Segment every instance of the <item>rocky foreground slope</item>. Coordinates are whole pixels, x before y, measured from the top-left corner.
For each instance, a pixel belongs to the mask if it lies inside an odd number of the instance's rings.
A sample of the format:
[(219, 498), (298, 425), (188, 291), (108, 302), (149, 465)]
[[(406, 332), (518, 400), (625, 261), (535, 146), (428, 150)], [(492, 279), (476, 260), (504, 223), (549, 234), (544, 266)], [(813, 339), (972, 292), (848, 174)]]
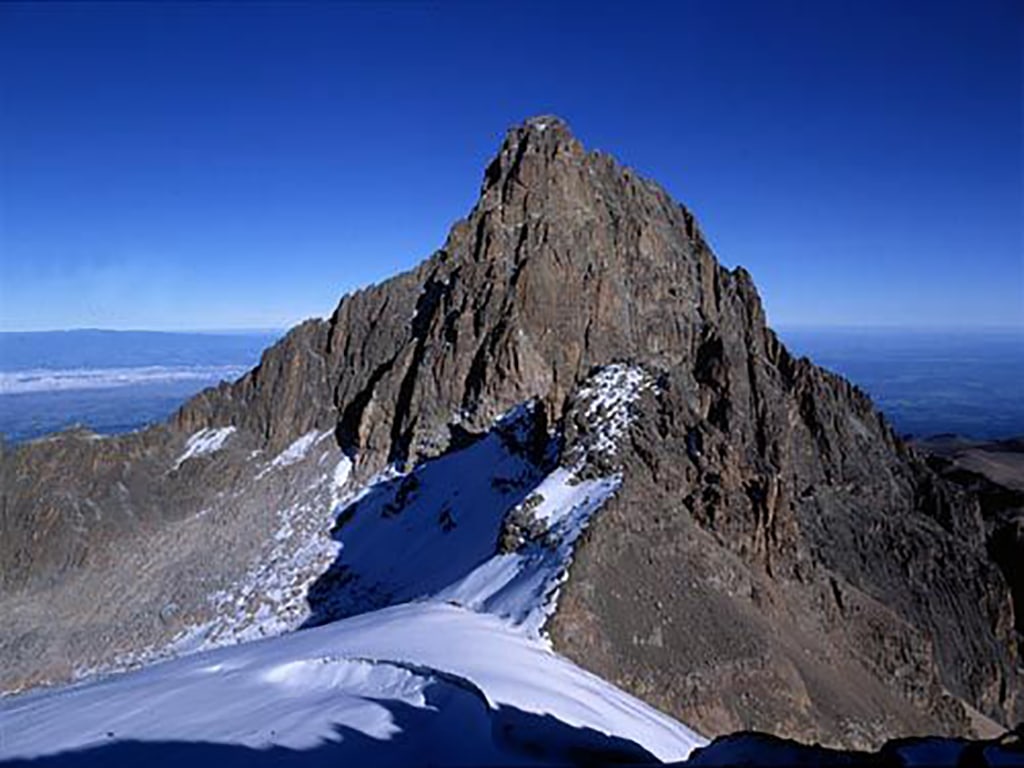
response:
[[(539, 486), (560, 467), (571, 468), (575, 482), (615, 478), (616, 485), (582, 534), (547, 630), (556, 650), (709, 736), (750, 728), (842, 746), (867, 747), (899, 734), (984, 734), (1022, 716), (1022, 693), (1013, 596), (999, 565), (989, 555), (986, 526), (976, 497), (937, 475), (917, 453), (898, 439), (864, 394), (844, 380), (790, 355), (768, 327), (750, 275), (719, 265), (690, 213), (655, 185), (599, 153), (586, 151), (560, 120), (540, 117), (511, 130), (485, 175), (479, 202), (436, 254), (412, 271), (343, 298), (331, 317), (295, 327), (246, 377), (195, 397), (166, 425), (111, 439), (76, 432), (34, 442), (2, 457), (0, 686), (10, 689), (68, 679), (84, 669), (188, 650), (203, 626), (202, 642), (226, 642), (324, 621), (409, 599), (408, 582), (345, 562), (346, 531), (358, 493), (375, 494), (374, 519), (397, 519), (422, 501), (411, 468), (482, 439), (502, 416), (526, 406), (516, 473), (490, 476), (494, 551), (478, 553), (461, 578), (492, 556), (543, 544), (547, 530), (532, 518)], [(600, 449), (605, 429), (618, 413), (601, 398), (580, 395), (612, 363), (640, 378), (614, 451)], [(400, 561), (425, 533), (422, 525), (375, 540), (378, 525), (356, 527), (378, 558)], [(477, 506), (454, 513), (442, 504), (432, 514), (431, 538), (482, 512)]]

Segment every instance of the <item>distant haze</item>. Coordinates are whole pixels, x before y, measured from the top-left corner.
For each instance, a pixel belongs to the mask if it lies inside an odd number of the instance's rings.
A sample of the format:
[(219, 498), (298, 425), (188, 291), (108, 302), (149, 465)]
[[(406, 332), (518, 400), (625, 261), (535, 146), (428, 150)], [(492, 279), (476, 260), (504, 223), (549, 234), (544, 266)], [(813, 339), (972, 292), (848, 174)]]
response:
[(261, 352), (280, 335), (267, 332), (216, 334), (133, 332), (84, 330), (62, 332), (0, 333), (0, 434), (13, 441), (30, 439), (78, 424), (100, 433), (126, 432), (165, 419), (191, 395), (220, 381), (237, 379), (258, 362)]
[(1003, 438), (1024, 435), (1024, 398), (1021, 391), (1024, 380), (1024, 331), (1013, 329), (974, 331), (929, 331), (898, 329), (823, 328), (783, 328), (779, 334), (793, 353), (810, 357), (815, 363), (845, 376), (867, 392), (900, 433), (923, 437), (946, 432), (977, 438)]
[[(80, 423), (103, 434), (127, 431), (165, 419), (195, 392), (224, 380), (235, 380), (258, 362), (261, 352), (281, 334), (268, 332), (225, 334), (75, 331), (40, 333), (0, 333), (0, 433), (14, 441), (29, 439)], [(922, 436), (946, 433), (989, 439), (1024, 435), (1024, 399), (1020, 395), (1020, 382), (1024, 380), (1024, 332), (1017, 330), (947, 332), (879, 329), (783, 327), (779, 333), (790, 350), (846, 377), (866, 391), (900, 433)]]

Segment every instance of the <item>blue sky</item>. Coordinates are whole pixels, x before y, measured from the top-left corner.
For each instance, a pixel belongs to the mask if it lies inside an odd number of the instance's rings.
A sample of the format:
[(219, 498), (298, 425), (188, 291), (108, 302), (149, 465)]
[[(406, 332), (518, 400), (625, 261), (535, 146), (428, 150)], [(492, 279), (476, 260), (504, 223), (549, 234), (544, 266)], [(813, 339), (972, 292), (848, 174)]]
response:
[(610, 151), (693, 208), (723, 263), (748, 267), (761, 289), (771, 322), (782, 325), (1024, 326), (1021, 4), (1013, 1), (691, 2), (665, 4), (481, 3), (279, 4), (0, 4), (0, 330), (84, 327), (176, 329), (277, 328), (332, 310), (342, 293), (412, 266), (442, 244), (449, 226), (473, 204), (483, 171), (508, 126), (538, 112), (563, 115), (588, 147)]

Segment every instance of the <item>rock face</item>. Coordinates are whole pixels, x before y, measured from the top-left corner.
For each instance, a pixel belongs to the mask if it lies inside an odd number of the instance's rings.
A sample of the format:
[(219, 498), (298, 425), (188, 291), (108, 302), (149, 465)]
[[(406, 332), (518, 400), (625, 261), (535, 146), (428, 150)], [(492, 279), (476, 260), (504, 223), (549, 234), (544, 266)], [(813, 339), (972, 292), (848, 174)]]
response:
[[(513, 128), (485, 174), (480, 200), (467, 218), (455, 224), (443, 248), (412, 271), (345, 297), (328, 321), (312, 320), (291, 331), (246, 377), (194, 397), (166, 426), (106, 441), (68, 436), (33, 443), (3, 457), (3, 506), (0, 521), (0, 578), (7, 604), (35, 617), (26, 604), (80, 593), (82, 579), (129, 579), (115, 553), (210, 508), (224, 530), (235, 530), (239, 510), (252, 515), (253, 530), (237, 535), (236, 559), (259, 556), (260, 510), (288, 499), (288, 486), (253, 487), (243, 469), (256, 453), (277, 454), (302, 435), (332, 432), (338, 448), (354, 458), (353, 483), (442, 453), (486, 429), (513, 405), (537, 398), (545, 430), (578, 438), (566, 410), (578, 385), (597, 366), (623, 361), (640, 366), (659, 382), (642, 396), (621, 464), (624, 485), (584, 536), (550, 630), (556, 649), (710, 736), (749, 727), (849, 747), (875, 746), (889, 736), (919, 733), (971, 734), (985, 718), (1008, 723), (1023, 713), (1013, 606), (1005, 578), (986, 550), (986, 530), (977, 498), (939, 477), (895, 435), (864, 394), (844, 380), (790, 355), (769, 328), (750, 275), (720, 266), (690, 213), (658, 187), (600, 153), (587, 152), (558, 118), (542, 117)], [(72, 607), (44, 632), (28, 618), (0, 639), (2, 653), (18, 659), (60, 643), (61, 621), (82, 628)], [(169, 471), (188, 434), (231, 425), (236, 431), (225, 450)], [(156, 588), (129, 601), (136, 615), (165, 599)], [(215, 552), (200, 534), (183, 559)], [(135, 620), (136, 635), (152, 642), (161, 632)], [(91, 649), (93, 662), (111, 652)]]
[(922, 442), (918, 445), (927, 457), (929, 465), (945, 479), (964, 489), (978, 499), (986, 526), (987, 550), (1004, 575), (1012, 593), (1018, 637), (1024, 632), (1024, 437), (990, 442), (969, 441), (951, 436), (939, 436)]
[(832, 750), (816, 745), (810, 746), (755, 732), (744, 732), (719, 738), (707, 746), (697, 750), (681, 765), (695, 767), (755, 765), (766, 766), (804, 766), (858, 768), (876, 768), (881, 765), (895, 768), (923, 765), (934, 766), (975, 766), (980, 767), (1019, 764), (1024, 758), (1024, 743), (1019, 732), (1006, 734), (991, 739), (971, 740), (956, 738), (910, 738), (890, 741), (874, 752)]

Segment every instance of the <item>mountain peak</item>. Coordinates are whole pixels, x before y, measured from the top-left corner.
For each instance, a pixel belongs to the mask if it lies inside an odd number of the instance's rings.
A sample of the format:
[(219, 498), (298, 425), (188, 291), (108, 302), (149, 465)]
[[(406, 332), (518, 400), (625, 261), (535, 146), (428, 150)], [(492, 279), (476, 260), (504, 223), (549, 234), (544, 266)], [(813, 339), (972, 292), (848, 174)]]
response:
[(557, 115), (549, 114), (544, 114), (531, 117), (525, 120), (517, 127), (519, 130), (532, 131), (539, 133), (545, 133), (550, 129), (553, 134), (563, 133), (571, 136), (571, 130), (566, 121)]
[(514, 180), (525, 187), (537, 182), (542, 174), (537, 173), (559, 161), (567, 159), (582, 159), (585, 153), (582, 144), (576, 139), (567, 123), (556, 115), (539, 115), (528, 119), (509, 129), (497, 155), (487, 168), (483, 188), (484, 193), (496, 187), (506, 188)]
[(539, 136), (546, 134), (552, 138), (575, 140), (570, 127), (566, 121), (557, 115), (549, 114), (543, 114), (528, 118), (518, 125), (512, 127), (509, 131), (509, 135), (524, 135), (535, 134)]

